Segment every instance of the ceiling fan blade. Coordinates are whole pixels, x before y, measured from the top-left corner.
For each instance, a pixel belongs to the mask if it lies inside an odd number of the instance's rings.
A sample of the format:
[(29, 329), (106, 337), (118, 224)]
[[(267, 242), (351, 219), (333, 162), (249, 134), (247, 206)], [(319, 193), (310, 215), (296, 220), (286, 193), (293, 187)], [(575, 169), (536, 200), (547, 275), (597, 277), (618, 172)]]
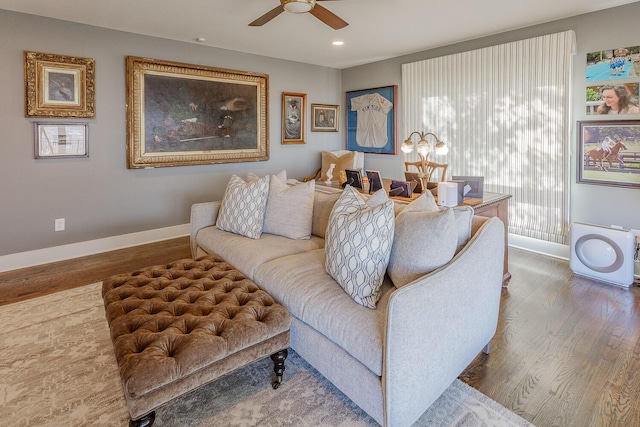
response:
[(324, 7), (317, 4), (311, 9), (310, 13), (317, 18), (327, 25), (331, 27), (336, 30), (346, 27), (348, 23)]
[(284, 8), (280, 5), (271, 10), (260, 17), (249, 24), (249, 26), (261, 26), (267, 23), (279, 15), (283, 12), (284, 12)]

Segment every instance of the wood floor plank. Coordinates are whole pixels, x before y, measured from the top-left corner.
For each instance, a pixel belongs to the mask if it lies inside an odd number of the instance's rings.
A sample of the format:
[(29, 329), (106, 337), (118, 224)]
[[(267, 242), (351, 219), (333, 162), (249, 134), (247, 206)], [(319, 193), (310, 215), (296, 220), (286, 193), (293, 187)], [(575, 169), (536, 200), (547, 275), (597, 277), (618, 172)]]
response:
[[(640, 288), (635, 286), (628, 290), (572, 275), (568, 262), (517, 249), (509, 248), (509, 268), (512, 278), (508, 288), (503, 288), (498, 326), (489, 355), (481, 353), (460, 376), (462, 380), (539, 427), (587, 427), (640, 427), (640, 404), (636, 401), (640, 395)], [(162, 264), (190, 256), (188, 237), (186, 237), (0, 274), (0, 305), (10, 303), (99, 281), (114, 274), (132, 271), (149, 265)]]

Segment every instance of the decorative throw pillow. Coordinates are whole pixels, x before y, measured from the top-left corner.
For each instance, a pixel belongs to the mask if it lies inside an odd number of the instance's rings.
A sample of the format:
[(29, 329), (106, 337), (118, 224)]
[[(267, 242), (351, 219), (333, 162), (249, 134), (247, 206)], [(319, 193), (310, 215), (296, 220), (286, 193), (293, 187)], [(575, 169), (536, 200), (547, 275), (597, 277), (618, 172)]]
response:
[(319, 237), (324, 238), (326, 237), (326, 232), (329, 220), (329, 217), (335, 203), (341, 194), (341, 192), (331, 193), (325, 193), (317, 190), (314, 195), (313, 219), (312, 228), (312, 234)]
[(423, 209), (427, 203), (421, 197), (410, 203), (396, 218), (396, 229), (391, 254), (387, 271), (394, 285), (399, 288), (428, 273), (448, 263), (453, 257), (455, 253), (458, 239), (456, 220), (452, 209), (436, 210)]
[(235, 175), (232, 175), (224, 194), (221, 204), (216, 224), (216, 228), (238, 234), (255, 239), (259, 239), (263, 230), (264, 217), (269, 187), (269, 181), (270, 177), (268, 175), (253, 182), (247, 182)]
[(268, 197), (266, 207), (264, 222), (263, 232), (273, 234), (280, 235), (292, 239), (309, 239), (312, 231), (312, 227), (315, 185), (315, 181), (311, 181), (290, 186), (286, 182), (282, 181), (274, 174), (270, 180)]
[(325, 242), (325, 269), (357, 303), (374, 310), (381, 293), (381, 288), (388, 262), (394, 235), (394, 216), (393, 201), (387, 199), (385, 202), (374, 207), (368, 205), (353, 187), (347, 186), (336, 202), (330, 215)]
[[(246, 182), (253, 182), (259, 180), (260, 178), (259, 176), (251, 172), (249, 172), (246, 178)], [(282, 170), (282, 171), (274, 175), (275, 176), (283, 182), (287, 182), (287, 177), (286, 170)]]
[(459, 206), (453, 208), (457, 231), (457, 247), (455, 253), (457, 254), (468, 242), (471, 236), (472, 220), (474, 213), (474, 209), (470, 206)]
[(347, 169), (354, 169), (354, 160), (356, 152), (352, 151), (339, 157), (328, 151), (322, 151), (321, 155), (322, 159), (320, 181), (327, 181), (327, 171), (332, 163), (336, 165), (332, 174), (332, 181), (339, 181), (340, 171), (344, 172)]

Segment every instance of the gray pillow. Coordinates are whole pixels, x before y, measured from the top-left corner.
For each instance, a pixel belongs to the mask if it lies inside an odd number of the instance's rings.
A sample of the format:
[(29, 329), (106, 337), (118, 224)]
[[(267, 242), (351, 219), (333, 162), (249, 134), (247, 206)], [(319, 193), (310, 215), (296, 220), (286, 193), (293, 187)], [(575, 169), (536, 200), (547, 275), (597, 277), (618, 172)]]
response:
[(291, 186), (280, 180), (276, 175), (272, 175), (270, 180), (268, 197), (266, 207), (264, 222), (263, 232), (273, 234), (280, 235), (292, 239), (309, 239), (312, 231), (312, 227), (314, 200), (315, 181), (311, 181)]
[(381, 293), (381, 289), (388, 263), (394, 234), (394, 214), (393, 201), (388, 200), (376, 206), (369, 206), (360, 194), (352, 186), (347, 186), (336, 202), (329, 217), (325, 243), (325, 267), (327, 272), (353, 299), (357, 303), (374, 310)]
[(448, 263), (453, 257), (457, 248), (458, 236), (455, 216), (453, 209), (434, 210), (422, 210), (422, 201), (414, 205), (415, 201), (407, 206), (396, 218), (396, 229), (391, 254), (387, 271), (394, 285), (399, 288), (428, 273)]

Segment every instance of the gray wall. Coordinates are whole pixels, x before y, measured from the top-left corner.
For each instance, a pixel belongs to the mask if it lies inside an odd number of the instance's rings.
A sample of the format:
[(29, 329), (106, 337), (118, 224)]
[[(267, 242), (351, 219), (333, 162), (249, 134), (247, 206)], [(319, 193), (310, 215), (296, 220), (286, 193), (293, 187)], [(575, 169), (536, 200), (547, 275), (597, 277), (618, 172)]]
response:
[[(640, 2), (544, 24), (404, 56), (372, 64), (351, 68), (343, 71), (341, 88), (345, 91), (392, 85), (399, 85), (398, 93), (402, 94), (401, 71), (402, 64), (490, 46), (561, 31), (575, 30), (578, 49), (574, 59), (572, 97), (572, 107), (573, 133), (568, 141), (572, 155), (571, 166), (570, 210), (571, 220), (608, 226), (614, 224), (629, 228), (640, 229), (640, 190), (616, 187), (581, 184), (576, 183), (576, 148), (575, 121), (599, 119), (585, 114), (586, 66), (586, 56), (588, 52), (640, 44), (640, 34), (632, 29), (637, 28), (640, 15)], [(400, 153), (394, 156), (370, 154), (365, 155), (365, 166), (370, 169), (380, 170), (384, 177), (402, 179), (404, 156)], [(407, 137), (401, 134), (403, 121), (402, 100), (398, 101), (398, 145)]]
[[(115, 31), (0, 10), (0, 154), (0, 256), (56, 246), (188, 223), (190, 206), (194, 202), (213, 200), (222, 196), (227, 180), (233, 172), (243, 176), (250, 170), (258, 174), (274, 173), (286, 168), (290, 177), (301, 178), (312, 173), (320, 164), (320, 150), (339, 149), (344, 146), (344, 133), (311, 132), (307, 125), (307, 145), (281, 145), (281, 95), (283, 91), (306, 93), (309, 119), (311, 103), (342, 104), (341, 71), (220, 49)], [(126, 169), (125, 58), (130, 55), (269, 74), (269, 111), (270, 161), (243, 163), (135, 170)], [(89, 159), (34, 159), (33, 123), (46, 120), (24, 118), (24, 66), (23, 54), (24, 50), (94, 58), (96, 62), (96, 118), (89, 121)], [(66, 232), (54, 232), (54, 218), (66, 218)]]

